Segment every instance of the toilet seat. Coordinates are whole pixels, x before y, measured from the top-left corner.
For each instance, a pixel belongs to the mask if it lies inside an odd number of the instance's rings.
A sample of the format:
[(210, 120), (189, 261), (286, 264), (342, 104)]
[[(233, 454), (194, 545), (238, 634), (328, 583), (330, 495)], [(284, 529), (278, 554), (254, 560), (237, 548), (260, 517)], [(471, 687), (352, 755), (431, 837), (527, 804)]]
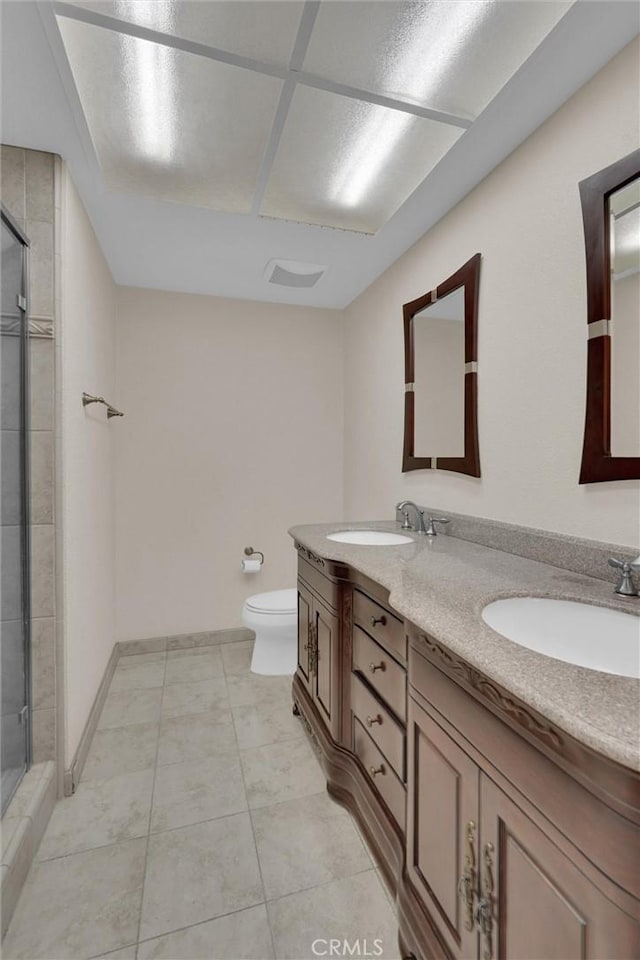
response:
[(293, 588), (267, 592), (251, 596), (246, 600), (245, 605), (248, 611), (267, 616), (279, 616), (297, 613), (297, 590)]

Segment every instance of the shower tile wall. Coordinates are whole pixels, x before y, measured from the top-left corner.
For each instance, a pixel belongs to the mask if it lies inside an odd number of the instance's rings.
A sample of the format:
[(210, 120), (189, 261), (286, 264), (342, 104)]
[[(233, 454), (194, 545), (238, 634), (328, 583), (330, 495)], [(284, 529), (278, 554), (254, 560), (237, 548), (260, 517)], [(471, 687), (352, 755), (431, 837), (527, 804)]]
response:
[(30, 240), (30, 405), (31, 503), (32, 679), (32, 722), (33, 764), (54, 759), (56, 736), (56, 673), (54, 477), (54, 323), (56, 292), (54, 279), (58, 252), (54, 246), (54, 229), (56, 210), (54, 183), (57, 158), (48, 153), (2, 145), (1, 151), (1, 195), (3, 203)]

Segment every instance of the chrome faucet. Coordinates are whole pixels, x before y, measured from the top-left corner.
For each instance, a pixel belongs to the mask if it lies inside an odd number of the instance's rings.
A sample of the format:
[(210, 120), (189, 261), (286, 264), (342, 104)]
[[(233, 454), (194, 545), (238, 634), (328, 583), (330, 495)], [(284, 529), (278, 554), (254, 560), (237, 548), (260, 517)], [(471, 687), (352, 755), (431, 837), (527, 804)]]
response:
[[(403, 520), (402, 529), (414, 529), (419, 534), (426, 534), (426, 529), (424, 519), (424, 511), (412, 501), (407, 500), (399, 502), (396, 506), (396, 510), (402, 511), (403, 515)], [(413, 508), (416, 515), (416, 527), (412, 527), (409, 521), (409, 512), (407, 508)]]
[(625, 561), (614, 558), (610, 558), (608, 562), (610, 566), (620, 570), (620, 578), (615, 588), (615, 593), (621, 596), (629, 598), (634, 598), (639, 596), (639, 592), (633, 580), (633, 573), (640, 571), (640, 554), (634, 562)]
[[(435, 523), (440, 523), (445, 524), (450, 522), (449, 518), (443, 517), (428, 517), (428, 523), (425, 524), (424, 510), (419, 507), (412, 501), (405, 500), (400, 502), (396, 505), (396, 510), (402, 511), (403, 517), (402, 529), (414, 529), (417, 533), (431, 537), (436, 536), (437, 532), (435, 528)], [(416, 515), (416, 528), (412, 527), (409, 521), (409, 513), (408, 508), (412, 507)]]

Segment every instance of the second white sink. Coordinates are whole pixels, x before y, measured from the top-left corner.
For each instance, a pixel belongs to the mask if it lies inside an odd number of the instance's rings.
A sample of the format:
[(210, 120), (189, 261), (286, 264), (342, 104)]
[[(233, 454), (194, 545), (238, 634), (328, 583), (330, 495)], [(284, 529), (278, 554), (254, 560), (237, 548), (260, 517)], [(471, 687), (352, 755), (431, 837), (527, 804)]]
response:
[(327, 539), (337, 542), (358, 545), (395, 545), (412, 542), (410, 537), (390, 532), (371, 530), (345, 530), (327, 535)]
[(517, 644), (552, 658), (603, 672), (640, 679), (640, 618), (623, 612), (578, 602), (542, 598), (520, 597), (493, 601), (482, 610), (482, 618), (490, 627)]

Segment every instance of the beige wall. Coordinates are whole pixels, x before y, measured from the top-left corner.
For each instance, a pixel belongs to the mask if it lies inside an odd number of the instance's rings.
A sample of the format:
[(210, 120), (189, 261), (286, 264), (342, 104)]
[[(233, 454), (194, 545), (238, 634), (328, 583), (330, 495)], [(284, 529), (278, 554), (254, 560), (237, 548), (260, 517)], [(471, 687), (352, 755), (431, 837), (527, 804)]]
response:
[[(447, 509), (590, 538), (638, 545), (640, 482), (633, 481), (578, 486), (584, 417), (586, 341), (586, 295), (583, 238), (578, 181), (637, 148), (639, 100), (637, 79), (640, 48), (637, 39), (610, 63), (347, 309), (345, 370), (345, 511), (350, 518), (389, 517), (397, 500), (407, 497)], [(479, 426), (482, 479), (437, 471), (402, 474), (403, 366), (402, 304), (430, 290), (478, 251), (482, 253), (479, 312)]]
[(61, 249), (62, 293), (58, 367), (61, 421), (59, 486), (62, 512), (62, 580), (64, 630), (65, 768), (70, 766), (115, 641), (114, 543), (115, 535), (113, 484), (113, 443), (120, 421), (107, 422), (104, 407), (94, 405), (84, 409), (81, 402), (82, 391), (103, 396), (115, 404), (115, 329), (116, 287), (71, 178), (63, 166), (62, 183)]
[[(195, 632), (239, 626), (242, 602), (249, 594), (295, 585), (295, 554), (286, 528), (295, 523), (336, 520), (342, 516), (343, 316), (338, 312), (125, 288), (119, 291), (117, 350), (118, 398), (126, 415), (117, 425), (116, 457), (117, 575), (117, 635), (121, 639)], [(246, 544), (265, 552), (266, 566), (255, 576), (241, 575), (239, 567)]]

